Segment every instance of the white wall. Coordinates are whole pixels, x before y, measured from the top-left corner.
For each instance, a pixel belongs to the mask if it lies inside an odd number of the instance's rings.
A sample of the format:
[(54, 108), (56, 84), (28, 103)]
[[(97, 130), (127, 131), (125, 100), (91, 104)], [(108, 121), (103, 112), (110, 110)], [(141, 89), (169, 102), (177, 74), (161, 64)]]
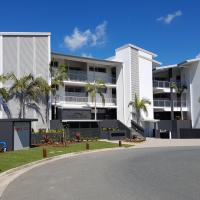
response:
[(146, 119), (152, 119), (154, 118), (153, 109), (153, 88), (152, 79), (153, 81), (152, 74), (152, 61), (146, 59), (142, 57), (139, 57), (139, 89), (140, 99), (144, 98), (150, 100), (151, 104), (152, 105), (147, 106), (148, 112), (148, 116), (146, 116), (143, 112), (143, 118)]
[(118, 106), (117, 113), (117, 118), (128, 126), (130, 127), (131, 115), (130, 109), (128, 106), (128, 105), (132, 98), (131, 85), (131, 49), (132, 48), (129, 47), (116, 51), (115, 61), (118, 61), (123, 63), (123, 65), (122, 70), (118, 69), (117, 72), (118, 76), (117, 85), (117, 108)]
[(191, 107), (191, 111), (192, 127), (195, 128), (200, 128), (200, 105), (199, 101), (200, 93), (200, 84), (199, 86), (200, 78), (200, 62), (197, 62), (188, 67), (189, 71), (188, 77), (190, 80), (190, 89)]
[[(33, 35), (30, 34), (26, 35), (20, 35), (20, 33), (15, 35), (5, 35), (1, 36), (2, 38), (2, 48), (0, 48), (2, 51), (2, 56), (0, 56), (3, 62), (2, 73), (15, 73), (17, 77), (21, 77), (27, 75), (31, 73), (36, 77), (41, 76), (49, 82), (49, 74), (50, 52), (50, 34), (44, 35), (46, 34), (38, 35), (39, 34)], [(40, 117), (38, 117), (36, 113), (27, 109), (27, 118), (38, 118), (39, 121), (33, 123), (33, 128), (44, 128), (45, 126)], [(19, 105), (17, 101), (13, 100), (8, 103), (11, 110), (12, 117), (18, 117), (19, 109)], [(41, 112), (45, 120), (45, 106), (40, 105)], [(11, 82), (9, 82), (3, 85), (10, 87)]]

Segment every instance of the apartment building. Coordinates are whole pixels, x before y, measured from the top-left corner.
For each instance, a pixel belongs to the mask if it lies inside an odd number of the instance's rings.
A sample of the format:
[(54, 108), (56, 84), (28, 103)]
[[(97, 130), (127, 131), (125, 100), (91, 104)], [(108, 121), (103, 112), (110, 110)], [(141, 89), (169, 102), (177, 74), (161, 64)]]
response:
[[(0, 32), (0, 74), (4, 74), (14, 72), (18, 78), (31, 73), (36, 77), (41, 75), (50, 83), (49, 67), (50, 61), (55, 69), (63, 63), (67, 68), (67, 78), (64, 82), (64, 85), (59, 87), (55, 98), (51, 99), (52, 108), (50, 114), (49, 119), (58, 119), (62, 121), (90, 121), (94, 120), (95, 104), (92, 100), (91, 96), (85, 90), (85, 85), (88, 83), (94, 84), (95, 81), (100, 80), (105, 82), (106, 88), (103, 92), (105, 99), (105, 105), (102, 101), (102, 99), (98, 93), (96, 100), (97, 112), (97, 120), (112, 119), (117, 119), (128, 127), (131, 127), (131, 121), (135, 120), (134, 111), (128, 104), (134, 99), (135, 93), (140, 99), (144, 98), (148, 99), (151, 103), (148, 107), (148, 115), (142, 114), (143, 119), (142, 124), (146, 131), (151, 133), (154, 128), (154, 122), (157, 120), (163, 120), (180, 119), (191, 120), (193, 128), (200, 128), (199, 116), (200, 111), (199, 100), (200, 92), (199, 88), (200, 72), (200, 58), (187, 60), (178, 64), (167, 66), (161, 66), (161, 63), (155, 60), (157, 55), (149, 51), (131, 44), (125, 45), (116, 49), (114, 55), (107, 59), (100, 59), (83, 57), (68, 55), (57, 53), (51, 53), (50, 42), (50, 33), (18, 33), (12, 32), (10, 33)], [(27, 110), (27, 118), (38, 118), (39, 122), (35, 123), (32, 128), (43, 128), (46, 126), (34, 111)], [(13, 117), (18, 117), (19, 104), (14, 99), (8, 103)], [(177, 91), (169, 86), (173, 83), (179, 88), (185, 85), (187, 89), (184, 90), (181, 97), (177, 95)], [(45, 117), (45, 105), (41, 105), (41, 112)], [(5, 113), (1, 109), (0, 118), (6, 118)], [(10, 82), (0, 84), (5, 87), (10, 87)]]
[(56, 100), (52, 101), (52, 119), (55, 119), (54, 108), (56, 105), (56, 118), (60, 119), (64, 122), (68, 121), (89, 121), (94, 120), (94, 104), (91, 97), (85, 90), (85, 85), (88, 83), (93, 83), (97, 80), (103, 80), (106, 85), (106, 90), (104, 91), (105, 103), (104, 105), (101, 98), (97, 93), (97, 120), (112, 119), (117, 119), (127, 126), (131, 128), (131, 121), (134, 120), (133, 108), (128, 106), (130, 101), (134, 100), (135, 94), (139, 97), (149, 99), (151, 104), (148, 108), (148, 115), (142, 113), (143, 121), (143, 125), (145, 128), (149, 128), (151, 123), (151, 131), (153, 128), (154, 117), (153, 106), (153, 92), (152, 73), (152, 69), (160, 63), (155, 60), (156, 54), (133, 45), (129, 44), (116, 49), (114, 56), (105, 60), (101, 60), (92, 58), (64, 55), (65, 54), (52, 53), (52, 64), (55, 68), (63, 64), (67, 67), (68, 75), (67, 79), (64, 82), (64, 86), (61, 85), (56, 95), (57, 96)]
[(94, 84), (95, 81), (100, 80), (104, 81), (106, 86), (106, 90), (100, 91), (104, 94), (105, 102), (104, 104), (98, 92), (96, 97), (97, 117), (98, 120), (109, 119), (117, 119), (117, 109), (120, 105), (117, 96), (119, 89), (120, 84), (119, 81), (119, 73), (122, 67), (122, 63), (113, 61), (104, 60), (82, 57), (65, 55), (63, 54), (51, 53), (52, 60), (52, 64), (55, 69), (60, 65), (65, 65), (67, 68), (67, 78), (64, 82), (64, 86), (60, 86), (57, 92), (56, 97), (56, 102), (52, 100), (52, 118), (54, 119), (55, 114), (54, 112), (54, 108), (56, 105), (56, 118), (65, 121), (82, 121), (84, 120), (89, 121), (94, 120), (94, 111), (95, 101), (91, 98), (90, 94), (86, 92), (85, 87), (86, 83)]
[[(187, 60), (178, 64), (167, 66), (162, 66), (154, 68), (153, 73), (153, 79), (154, 113), (154, 119), (165, 120), (178, 119), (191, 120), (193, 128), (200, 128), (200, 106), (199, 102), (200, 92), (199, 88), (200, 74), (200, 58), (193, 59)], [(183, 91), (181, 96), (177, 94), (177, 90), (169, 86), (176, 84), (180, 91), (182, 89)], [(172, 109), (175, 112), (171, 112)]]
[[(50, 81), (49, 76), (49, 64), (51, 59), (50, 48), (50, 33), (30, 32), (0, 32), (0, 74), (13, 73), (19, 78), (25, 75), (32, 74), (36, 77), (41, 76), (48, 81)], [(38, 118), (38, 122), (33, 122), (33, 128), (45, 127), (45, 125), (40, 117), (38, 117), (35, 111), (31, 110), (27, 110), (26, 114), (28, 118)], [(19, 104), (20, 103), (13, 99), (8, 103), (13, 118), (18, 118), (19, 112)], [(10, 87), (11, 82), (7, 82), (5, 83), (0, 83), (2, 87)], [(44, 117), (45, 110), (45, 106), (40, 104), (41, 112)], [(0, 118), (5, 118), (7, 117), (2, 109), (0, 112)]]

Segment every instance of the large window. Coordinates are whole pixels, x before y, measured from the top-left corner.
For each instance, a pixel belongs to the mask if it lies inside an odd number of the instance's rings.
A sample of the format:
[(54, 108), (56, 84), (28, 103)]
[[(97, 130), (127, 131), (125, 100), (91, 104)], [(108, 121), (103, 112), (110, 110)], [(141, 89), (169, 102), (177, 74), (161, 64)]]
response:
[(51, 61), (51, 66), (54, 67), (58, 67), (59, 63), (58, 61)]
[(65, 91), (68, 92), (77, 92), (75, 93), (85, 92), (84, 88), (82, 87), (77, 87), (65, 86)]
[(106, 68), (100, 67), (96, 67), (90, 66), (89, 69), (89, 71), (93, 71), (97, 72), (106, 73)]

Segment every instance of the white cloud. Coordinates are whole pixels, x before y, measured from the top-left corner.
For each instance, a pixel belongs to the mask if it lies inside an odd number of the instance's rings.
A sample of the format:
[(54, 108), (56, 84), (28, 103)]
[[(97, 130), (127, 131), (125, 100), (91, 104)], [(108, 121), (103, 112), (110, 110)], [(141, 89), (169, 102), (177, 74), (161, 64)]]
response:
[(200, 52), (196, 57), (196, 58), (200, 58)]
[(87, 54), (88, 53), (82, 53), (81, 56), (84, 57), (92, 58), (93, 57), (91, 53)]
[(96, 46), (101, 45), (105, 43), (106, 34), (107, 22), (105, 21), (101, 24), (97, 25), (94, 32), (93, 32), (89, 29), (88, 29), (84, 31), (80, 31), (79, 28), (75, 27), (72, 34), (70, 35), (66, 35), (64, 39), (64, 43), (67, 48), (72, 51), (74, 51), (81, 48), (85, 46)]
[(175, 12), (167, 15), (165, 16), (159, 17), (161, 18), (157, 18), (157, 21), (161, 21), (165, 23), (165, 24), (169, 24), (177, 17), (182, 16), (182, 12), (183, 11), (179, 10)]

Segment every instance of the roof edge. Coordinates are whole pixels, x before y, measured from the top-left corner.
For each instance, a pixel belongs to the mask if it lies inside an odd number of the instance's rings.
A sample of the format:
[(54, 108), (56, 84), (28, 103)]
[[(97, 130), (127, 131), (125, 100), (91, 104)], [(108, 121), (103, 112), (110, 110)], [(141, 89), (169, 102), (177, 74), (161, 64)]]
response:
[(116, 49), (116, 51), (118, 51), (128, 47), (136, 49), (142, 51), (151, 55), (154, 57), (158, 57), (156, 56), (158, 55), (150, 51), (144, 49), (135, 45), (128, 43), (130, 44), (126, 44)]
[(38, 35), (45, 36), (43, 35), (48, 36), (52, 35), (51, 34), (51, 32), (0, 32), (0, 35), (3, 36), (15, 36), (13, 35), (17, 36), (21, 36), (22, 34), (22, 36), (29, 35), (27, 36), (32, 35), (40, 36)]
[(87, 57), (80, 56), (70, 55), (65, 54), (61, 53), (51, 52), (51, 55), (67, 57), (71, 58), (82, 59), (90, 61), (104, 62), (116, 64), (122, 64), (122, 62), (115, 61), (104, 59), (91, 58)]

